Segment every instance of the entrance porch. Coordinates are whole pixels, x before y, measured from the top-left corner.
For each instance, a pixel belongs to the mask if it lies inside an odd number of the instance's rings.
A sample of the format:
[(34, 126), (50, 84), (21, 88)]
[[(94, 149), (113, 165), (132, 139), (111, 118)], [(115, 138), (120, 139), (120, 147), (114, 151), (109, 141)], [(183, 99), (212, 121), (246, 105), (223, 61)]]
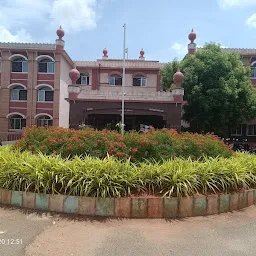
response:
[[(126, 114), (125, 117), (125, 129), (126, 131), (131, 130), (135, 130), (139, 131), (142, 127), (143, 126), (152, 126), (155, 128), (164, 128), (166, 125), (166, 120), (164, 120), (162, 116), (152, 115), (132, 115)], [(89, 114), (87, 118), (84, 120), (84, 124), (100, 130), (105, 128), (112, 129), (116, 129), (116, 124), (117, 124), (121, 122), (121, 115), (115, 114)]]

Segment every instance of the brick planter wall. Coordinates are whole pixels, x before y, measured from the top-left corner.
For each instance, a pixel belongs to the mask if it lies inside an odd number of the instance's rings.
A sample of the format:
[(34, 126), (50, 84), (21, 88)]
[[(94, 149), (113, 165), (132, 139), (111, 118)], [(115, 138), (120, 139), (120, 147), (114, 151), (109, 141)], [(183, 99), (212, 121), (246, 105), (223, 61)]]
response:
[(80, 214), (86, 216), (98, 216), (122, 218), (170, 218), (198, 216), (202, 216), (235, 211), (256, 204), (256, 190), (254, 189), (244, 191), (239, 193), (214, 195), (196, 195), (179, 199), (175, 197), (167, 198), (134, 197), (114, 198), (98, 198), (71, 196), (58, 194), (54, 195), (42, 194), (27, 192), (0, 189), (0, 203), (2, 204), (25, 208), (64, 213)]

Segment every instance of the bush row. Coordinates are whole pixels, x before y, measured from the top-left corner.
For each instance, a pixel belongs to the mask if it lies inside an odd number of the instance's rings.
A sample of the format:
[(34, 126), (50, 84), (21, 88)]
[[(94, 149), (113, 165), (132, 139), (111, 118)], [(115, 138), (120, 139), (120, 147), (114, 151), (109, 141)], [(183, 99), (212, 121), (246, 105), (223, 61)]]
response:
[(232, 156), (232, 152), (227, 145), (226, 145), (215, 136), (211, 135), (203, 135), (187, 133), (178, 133), (174, 130), (169, 130), (165, 129), (159, 130), (155, 130), (151, 129), (145, 133), (129, 132), (123, 137), (115, 131), (111, 131), (105, 130), (101, 131), (90, 129), (80, 131), (55, 127), (49, 128), (30, 128), (25, 130), (23, 138), (14, 145), (14, 149), (28, 150), (34, 152), (40, 151), (45, 154), (60, 154), (63, 158), (69, 157), (89, 155), (95, 157), (104, 158), (108, 155), (121, 159), (131, 159), (132, 162), (138, 161), (140, 162), (145, 160), (162, 161), (176, 156), (180, 157), (197, 159), (203, 156), (214, 157), (220, 156), (224, 157), (228, 157)]
[(41, 153), (35, 154), (28, 152), (12, 151), (9, 146), (0, 148), (0, 187), (8, 189), (34, 192), (57, 193), (95, 197), (114, 197), (149, 194), (147, 195), (170, 196), (184, 196), (199, 193), (205, 194), (210, 193), (238, 191), (238, 190), (248, 188), (254, 188), (256, 184), (256, 157), (252, 155), (239, 153), (236, 157), (228, 158), (205, 158), (200, 161), (193, 161), (189, 159), (176, 158), (172, 160), (167, 160), (162, 163), (155, 163), (145, 162), (138, 164), (132, 163), (128, 160), (118, 160), (112, 157), (108, 157), (103, 159), (89, 157), (83, 158), (76, 157), (72, 160), (64, 159), (59, 156), (46, 156)]

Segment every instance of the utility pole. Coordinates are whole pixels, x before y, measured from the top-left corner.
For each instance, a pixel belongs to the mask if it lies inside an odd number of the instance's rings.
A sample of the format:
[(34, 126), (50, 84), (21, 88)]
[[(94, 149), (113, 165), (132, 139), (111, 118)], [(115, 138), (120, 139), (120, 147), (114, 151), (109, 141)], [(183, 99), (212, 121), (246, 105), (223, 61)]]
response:
[(124, 86), (125, 88), (125, 61), (126, 45), (126, 24), (123, 25), (124, 29), (124, 33), (123, 50), (123, 69), (122, 86), (122, 109), (121, 126), (121, 135), (124, 136), (124, 125), (125, 127), (124, 120), (125, 120), (124, 117), (124, 102), (125, 90)]

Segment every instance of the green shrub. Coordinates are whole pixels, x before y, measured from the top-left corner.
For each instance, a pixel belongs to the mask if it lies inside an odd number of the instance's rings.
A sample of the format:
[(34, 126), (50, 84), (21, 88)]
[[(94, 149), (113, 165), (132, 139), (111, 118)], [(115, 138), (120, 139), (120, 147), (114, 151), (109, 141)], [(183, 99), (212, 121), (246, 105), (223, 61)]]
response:
[(59, 154), (64, 158), (69, 157), (89, 155), (95, 157), (104, 158), (108, 155), (121, 159), (130, 159), (134, 162), (140, 162), (145, 160), (150, 161), (161, 161), (166, 159), (170, 159), (175, 156), (187, 158), (198, 159), (203, 156), (212, 157), (222, 156), (223, 157), (228, 157), (232, 156), (232, 152), (227, 145), (226, 145), (215, 136), (211, 135), (203, 135), (187, 133), (178, 133), (174, 130), (166, 130), (168, 129), (156, 130), (152, 129), (145, 133), (140, 133), (133, 132), (125, 133), (124, 137), (115, 131), (109, 131), (105, 130), (101, 131), (90, 129), (80, 131), (55, 127), (49, 128), (31, 128), (25, 130), (23, 138), (14, 145), (14, 149), (27, 150), (37, 152), (39, 151), (45, 154)]
[(64, 159), (59, 156), (46, 156), (41, 153), (37, 154), (33, 154), (30, 152), (11, 151), (10, 147), (2, 147), (0, 150), (0, 187), (8, 189), (34, 192), (57, 193), (97, 197), (114, 197), (147, 194), (153, 194), (161, 196), (184, 196), (199, 193), (205, 194), (210, 193), (237, 191), (241, 189), (254, 188), (256, 184), (256, 157), (248, 154), (239, 154), (235, 157), (229, 158), (217, 157), (219, 158), (205, 158), (198, 161), (192, 161), (192, 159), (175, 158), (172, 160), (166, 160), (162, 163), (157, 163), (144, 162), (136, 164), (132, 163), (128, 160), (118, 160), (112, 157), (108, 157), (103, 159), (89, 157), (83, 158), (75, 157), (72, 160)]

